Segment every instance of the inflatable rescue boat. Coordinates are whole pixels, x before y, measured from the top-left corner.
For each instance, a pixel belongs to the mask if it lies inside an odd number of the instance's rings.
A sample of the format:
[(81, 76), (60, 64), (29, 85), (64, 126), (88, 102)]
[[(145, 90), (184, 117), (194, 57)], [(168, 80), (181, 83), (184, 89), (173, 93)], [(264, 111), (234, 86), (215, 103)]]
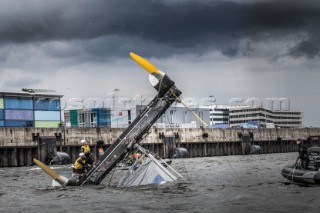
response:
[(294, 163), (288, 164), (283, 168), (281, 173), (283, 177), (287, 180), (289, 180), (296, 183), (311, 184), (320, 184), (320, 147), (312, 147), (308, 149), (309, 163), (308, 167), (306, 169), (298, 168)]

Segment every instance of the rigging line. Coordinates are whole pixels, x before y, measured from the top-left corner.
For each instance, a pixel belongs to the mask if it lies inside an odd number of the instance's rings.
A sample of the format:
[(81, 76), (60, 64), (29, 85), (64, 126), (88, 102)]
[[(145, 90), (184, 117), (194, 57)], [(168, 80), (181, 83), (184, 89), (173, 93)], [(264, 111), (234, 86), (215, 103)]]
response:
[(228, 164), (233, 171), (236, 175), (239, 180), (242, 181), (242, 180), (238, 174), (235, 170), (231, 165), (231, 164), (227, 159), (225, 156), (222, 156)]
[(294, 169), (287, 175), (283, 181), (283, 184), (285, 184), (285, 183), (291, 175), (292, 177), (292, 181), (293, 179), (294, 174), (295, 170), (295, 166)]
[(201, 122), (207, 127), (208, 127), (208, 123), (207, 125), (197, 114), (192, 111), (193, 110), (189, 108), (181, 99), (181, 98), (178, 97), (172, 90), (171, 88), (170, 90), (177, 100), (182, 104), (183, 104), (183, 106), (187, 109)]
[(190, 181), (190, 179), (187, 168), (186, 167), (183, 157), (182, 159), (181, 157), (183, 165), (185, 169), (186, 176), (188, 181)]
[(114, 174), (116, 170), (117, 169), (113, 169), (113, 171), (111, 175), (110, 179), (108, 183), (108, 186), (112, 185), (111, 184), (111, 182), (113, 178)]
[(173, 172), (172, 171), (176, 174), (181, 178), (183, 178), (183, 176), (181, 175), (172, 167), (161, 158), (159, 156), (160, 161), (166, 165), (171, 171), (169, 172)]
[(284, 178), (283, 184), (285, 184), (286, 180), (288, 180), (289, 177), (292, 176), (292, 181), (293, 183), (294, 174), (296, 167), (296, 166), (295, 164), (293, 170), (289, 173), (285, 179)]

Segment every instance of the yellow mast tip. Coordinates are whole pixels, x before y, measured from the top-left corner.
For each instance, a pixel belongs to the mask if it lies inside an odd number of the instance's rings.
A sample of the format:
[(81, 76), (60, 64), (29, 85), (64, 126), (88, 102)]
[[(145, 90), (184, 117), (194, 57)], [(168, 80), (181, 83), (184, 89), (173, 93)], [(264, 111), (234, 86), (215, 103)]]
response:
[(161, 75), (161, 74), (158, 70), (156, 66), (155, 66), (150, 62), (144, 58), (132, 52), (129, 53), (129, 54), (132, 59), (137, 63), (151, 74), (157, 74)]

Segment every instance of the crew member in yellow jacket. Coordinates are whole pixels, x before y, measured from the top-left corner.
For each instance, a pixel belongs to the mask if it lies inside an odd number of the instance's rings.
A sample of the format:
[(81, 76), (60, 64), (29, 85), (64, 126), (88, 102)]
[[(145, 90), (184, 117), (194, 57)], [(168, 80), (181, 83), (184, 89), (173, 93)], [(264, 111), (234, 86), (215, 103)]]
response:
[(82, 151), (85, 155), (86, 159), (86, 164), (88, 165), (88, 169), (89, 169), (93, 166), (94, 162), (94, 158), (93, 160), (92, 155), (90, 148), (90, 147), (85, 139), (84, 139), (82, 140), (81, 141), (81, 145), (82, 143), (81, 149), (81, 153)]
[(86, 159), (85, 154), (81, 152), (79, 155), (79, 157), (75, 162), (73, 166), (74, 172), (77, 175), (82, 176), (84, 174), (86, 165)]
[(90, 147), (85, 139), (83, 139), (82, 141), (81, 139), (81, 144), (82, 144), (81, 148), (81, 152), (82, 152), (86, 155), (88, 155), (88, 152), (90, 155), (91, 152)]

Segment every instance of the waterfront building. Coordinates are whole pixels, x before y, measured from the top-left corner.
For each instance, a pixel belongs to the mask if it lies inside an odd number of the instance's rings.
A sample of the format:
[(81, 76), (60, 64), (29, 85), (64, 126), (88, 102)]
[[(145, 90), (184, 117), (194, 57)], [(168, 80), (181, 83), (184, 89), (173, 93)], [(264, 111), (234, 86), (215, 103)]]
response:
[(61, 123), (61, 112), (60, 99), (64, 96), (60, 95), (54, 95), (26, 93), (0, 92), (0, 127), (25, 127), (48, 128), (58, 128)]
[(135, 108), (131, 109), (124, 109), (112, 110), (111, 113), (111, 127), (114, 128), (125, 128), (129, 126), (133, 120), (134, 118), (135, 120), (136, 116)]
[(216, 106), (210, 108), (210, 127), (215, 128), (228, 128), (229, 126), (229, 107), (227, 106)]
[[(161, 128), (198, 128), (202, 126), (204, 126), (188, 109), (182, 106), (173, 106), (169, 108), (168, 108), (164, 114), (159, 118), (155, 124), (156, 127)], [(210, 123), (210, 110), (207, 106), (207, 108), (198, 108), (192, 107), (194, 108), (189, 108), (206, 123), (209, 125)], [(138, 115), (147, 106), (141, 105), (137, 105), (135, 114)]]
[[(173, 106), (168, 108), (164, 114), (160, 117), (154, 125), (159, 128), (198, 128), (204, 126), (202, 122), (197, 119), (188, 109), (183, 106)], [(223, 106), (215, 106), (214, 108), (210, 107), (191, 107), (190, 109), (206, 123), (211, 127), (216, 128), (229, 128), (229, 111), (227, 107)], [(146, 105), (136, 105), (136, 107), (131, 110), (122, 111), (118, 119), (119, 127), (125, 127), (129, 125), (133, 119), (145, 109)], [(116, 118), (112, 119), (113, 126), (117, 125), (116, 124)]]
[(245, 127), (245, 125), (254, 126), (257, 128), (262, 127), (270, 127), (289, 128), (293, 127), (297, 128), (302, 127), (302, 112), (295, 110), (272, 110), (260, 107), (248, 107), (242, 106), (244, 107), (232, 107), (229, 109), (230, 123), (230, 127)]
[(65, 110), (64, 113), (64, 120), (66, 127), (111, 127), (111, 110), (108, 108), (93, 108), (91, 109), (83, 109)]

